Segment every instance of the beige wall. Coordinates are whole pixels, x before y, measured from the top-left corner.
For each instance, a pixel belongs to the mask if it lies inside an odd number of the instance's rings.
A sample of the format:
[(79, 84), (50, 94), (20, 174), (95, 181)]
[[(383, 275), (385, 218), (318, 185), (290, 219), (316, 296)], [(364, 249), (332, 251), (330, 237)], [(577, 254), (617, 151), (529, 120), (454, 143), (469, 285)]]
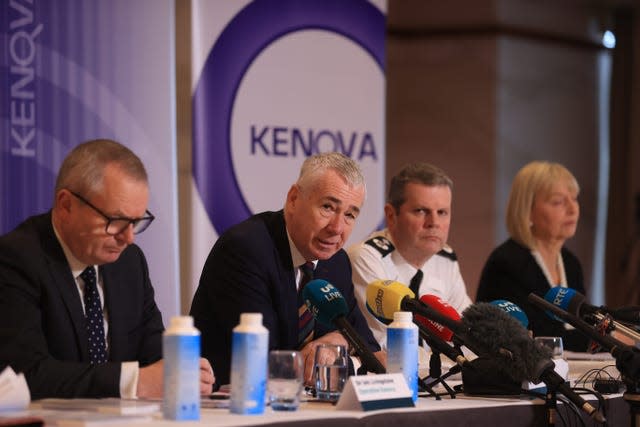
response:
[[(534, 159), (545, 159), (563, 163), (575, 174), (581, 185), (582, 216), (577, 236), (568, 243), (582, 261), (588, 287), (592, 278), (596, 223), (600, 151), (598, 96), (599, 62), (607, 52), (599, 44), (602, 29), (610, 22), (608, 10), (596, 5), (605, 3), (586, 0), (561, 1), (505, 0), (389, 0), (387, 42), (387, 179), (409, 160), (422, 159), (440, 165), (455, 182), (451, 243), (458, 253), (470, 295), (474, 297), (481, 269), (489, 253), (506, 235), (503, 223), (504, 207), (512, 177), (523, 164)], [(190, 20), (190, 0), (176, 0), (177, 17), (178, 139), (181, 234), (181, 272), (183, 283), (190, 276), (190, 227), (188, 223), (191, 188)], [(640, 160), (639, 132), (636, 124), (623, 157), (625, 164), (611, 164), (612, 169), (627, 168)], [(627, 172), (622, 179), (631, 180), (630, 189), (620, 198), (627, 200), (627, 195), (640, 190), (640, 173)], [(625, 204), (626, 225), (616, 235), (629, 235), (630, 208)], [(190, 295), (182, 294), (183, 311), (188, 312)], [(636, 77), (633, 88), (637, 105), (638, 81)], [(633, 52), (640, 52), (636, 42)]]
[(600, 63), (609, 54), (599, 43), (606, 14), (584, 2), (478, 1), (453, 1), (444, 9), (434, 1), (391, 1), (389, 6), (387, 135), (388, 177), (406, 162), (417, 159), (433, 162), (446, 170), (455, 182), (453, 222), (450, 242), (457, 251), (470, 295), (474, 296), (482, 267), (491, 250), (507, 237), (503, 217), (511, 180), (520, 167), (532, 160), (550, 160), (565, 164), (576, 176), (582, 187), (580, 198), (582, 213), (578, 234), (567, 244), (582, 261), (588, 287), (592, 279), (597, 211), (600, 147), (599, 91)]

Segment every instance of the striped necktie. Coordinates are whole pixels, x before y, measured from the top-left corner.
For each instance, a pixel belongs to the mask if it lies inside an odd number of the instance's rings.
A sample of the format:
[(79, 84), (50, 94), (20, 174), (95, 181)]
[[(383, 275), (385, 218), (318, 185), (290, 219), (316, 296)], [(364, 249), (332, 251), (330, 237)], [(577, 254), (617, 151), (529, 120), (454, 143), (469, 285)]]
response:
[(96, 275), (94, 266), (88, 266), (80, 275), (85, 285), (84, 296), (86, 327), (90, 360), (92, 364), (98, 364), (107, 362), (107, 354), (103, 318), (103, 314), (100, 297), (97, 288)]
[(304, 302), (302, 295), (302, 292), (305, 285), (313, 279), (314, 273), (314, 264), (311, 262), (307, 262), (299, 267), (302, 275), (298, 289), (298, 317), (299, 315), (298, 324), (298, 344), (297, 348), (300, 349), (310, 341), (313, 339), (314, 324), (315, 324), (313, 316)]

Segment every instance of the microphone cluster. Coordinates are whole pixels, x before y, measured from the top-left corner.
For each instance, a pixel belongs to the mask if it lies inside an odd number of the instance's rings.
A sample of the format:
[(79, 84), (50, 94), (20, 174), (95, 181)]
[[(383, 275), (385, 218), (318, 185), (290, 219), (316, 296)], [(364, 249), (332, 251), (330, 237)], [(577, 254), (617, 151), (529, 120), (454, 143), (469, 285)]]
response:
[(578, 317), (607, 333), (616, 332), (632, 341), (636, 343), (640, 343), (640, 334), (635, 330), (617, 321), (627, 321), (631, 320), (635, 317), (631, 311), (619, 310), (613, 310), (604, 306), (598, 307), (585, 303), (585, 296), (571, 288), (556, 287), (550, 289), (545, 295), (544, 299), (548, 302), (560, 308), (565, 311)]
[[(603, 334), (570, 310), (582, 315), (580, 308), (583, 304), (578, 293), (572, 290), (568, 290), (563, 288), (563, 290), (551, 290), (542, 298), (532, 293), (528, 297), (528, 301), (546, 312), (551, 317), (557, 320), (564, 321), (580, 331), (596, 342), (616, 359), (616, 367), (621, 374), (627, 388), (627, 392), (636, 394), (640, 392), (640, 352), (636, 346), (631, 346), (609, 335)], [(578, 302), (574, 303), (572, 298), (577, 298)]]
[[(398, 282), (378, 280), (367, 286), (367, 307), (377, 318), (390, 319), (395, 311), (411, 311), (418, 317), (422, 316), (430, 320), (427, 323), (441, 333), (446, 329), (451, 331), (453, 341), (466, 346), (478, 356), (498, 360), (507, 376), (519, 383), (525, 380), (535, 383), (544, 382), (548, 389), (560, 392), (597, 421), (604, 422), (604, 417), (594, 407), (579, 396), (567, 385), (562, 377), (555, 372), (550, 350), (541, 345), (537, 345), (523, 325), (528, 321), (520, 308), (500, 300), (494, 305), (487, 303), (477, 303), (465, 309), (461, 319), (453, 319), (450, 315), (450, 306), (432, 295), (416, 300), (412, 291)], [(417, 321), (418, 326), (438, 343), (439, 347), (450, 353), (442, 352), (464, 368), (472, 365), (463, 356), (452, 353), (456, 350), (420, 321)], [(507, 312), (516, 313), (512, 315)]]
[[(434, 295), (423, 295), (419, 300), (407, 286), (398, 282), (386, 280), (378, 280), (369, 284), (366, 290), (366, 307), (376, 318), (385, 323), (392, 321), (394, 312), (403, 311), (412, 312), (421, 337), (434, 351), (443, 354), (457, 364), (453, 369), (463, 370), (463, 383), (465, 369), (470, 370), (476, 369), (474, 363), (467, 360), (460, 349), (463, 344), (481, 359), (490, 360), (500, 369), (502, 374), (518, 384), (527, 381), (537, 384), (543, 382), (549, 390), (561, 393), (597, 421), (604, 422), (604, 417), (591, 405), (574, 392), (554, 370), (554, 363), (551, 359), (551, 350), (535, 342), (527, 330), (528, 320), (526, 314), (516, 305), (508, 301), (500, 300), (489, 303), (476, 303), (464, 310), (461, 317), (454, 308)], [(335, 326), (345, 337), (370, 372), (385, 373), (384, 368), (362, 341), (345, 317), (348, 312), (347, 304), (338, 290), (325, 280), (314, 280), (304, 287), (303, 296), (313, 315), (322, 323)], [(568, 308), (571, 300), (571, 309), (590, 310), (578, 296), (566, 294), (549, 296), (556, 304), (551, 303), (533, 294), (529, 295), (529, 301), (582, 330), (616, 355), (621, 351), (628, 355), (630, 348), (609, 337), (602, 337), (588, 324), (558, 307), (564, 305)], [(639, 362), (633, 374), (637, 380), (640, 369)], [(625, 370), (630, 375), (630, 367)]]

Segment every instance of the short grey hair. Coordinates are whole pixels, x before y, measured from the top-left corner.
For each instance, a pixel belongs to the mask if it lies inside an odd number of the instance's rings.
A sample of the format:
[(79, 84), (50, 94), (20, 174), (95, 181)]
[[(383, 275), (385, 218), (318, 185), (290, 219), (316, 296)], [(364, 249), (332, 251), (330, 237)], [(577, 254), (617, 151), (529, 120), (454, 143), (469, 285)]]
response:
[(298, 186), (302, 188), (312, 188), (320, 176), (330, 169), (335, 172), (351, 187), (365, 187), (365, 180), (361, 170), (356, 162), (343, 154), (336, 152), (329, 152), (315, 155), (307, 158), (301, 166), (300, 174), (297, 181)]
[(431, 187), (436, 186), (446, 186), (453, 190), (453, 183), (443, 170), (431, 164), (424, 162), (415, 162), (404, 166), (391, 180), (387, 199), (387, 203), (391, 204), (397, 212), (406, 200), (405, 193), (405, 188), (408, 183), (416, 183)]
[(58, 173), (55, 188), (55, 193), (65, 188), (81, 193), (86, 197), (101, 191), (102, 187), (105, 167), (110, 164), (116, 164), (130, 177), (137, 181), (148, 183), (148, 178), (146, 170), (140, 158), (128, 148), (116, 141), (105, 139), (97, 139), (85, 142), (75, 147), (64, 160)]

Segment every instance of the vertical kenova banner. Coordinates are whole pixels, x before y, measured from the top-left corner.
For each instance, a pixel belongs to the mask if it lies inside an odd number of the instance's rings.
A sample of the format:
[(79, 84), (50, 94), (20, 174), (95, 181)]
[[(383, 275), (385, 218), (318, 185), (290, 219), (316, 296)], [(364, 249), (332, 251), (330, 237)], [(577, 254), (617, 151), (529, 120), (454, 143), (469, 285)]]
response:
[(73, 147), (86, 140), (100, 138), (114, 139), (128, 146), (141, 157), (149, 172), (151, 197), (148, 209), (156, 215), (156, 221), (135, 240), (146, 253), (157, 299), (165, 319), (179, 311), (175, 129), (174, 36), (174, 0), (120, 0), (98, 1), (74, 0), (7, 0), (0, 2), (0, 116), (2, 121), (0, 127), (0, 233), (6, 233), (29, 216), (49, 210), (52, 206), (54, 181), (62, 160)]
[(379, 226), (383, 218), (385, 154), (384, 127), (385, 83), (385, 25), (386, 1), (350, 0), (258, 0), (252, 1), (192, 0), (193, 42), (193, 163), (194, 201), (192, 223), (194, 287), (209, 250), (216, 238), (229, 227), (260, 211), (282, 209), (289, 186), (295, 182), (300, 166), (306, 157), (322, 152), (339, 151), (355, 160), (362, 166), (367, 182), (367, 199), (350, 242), (361, 239)]

